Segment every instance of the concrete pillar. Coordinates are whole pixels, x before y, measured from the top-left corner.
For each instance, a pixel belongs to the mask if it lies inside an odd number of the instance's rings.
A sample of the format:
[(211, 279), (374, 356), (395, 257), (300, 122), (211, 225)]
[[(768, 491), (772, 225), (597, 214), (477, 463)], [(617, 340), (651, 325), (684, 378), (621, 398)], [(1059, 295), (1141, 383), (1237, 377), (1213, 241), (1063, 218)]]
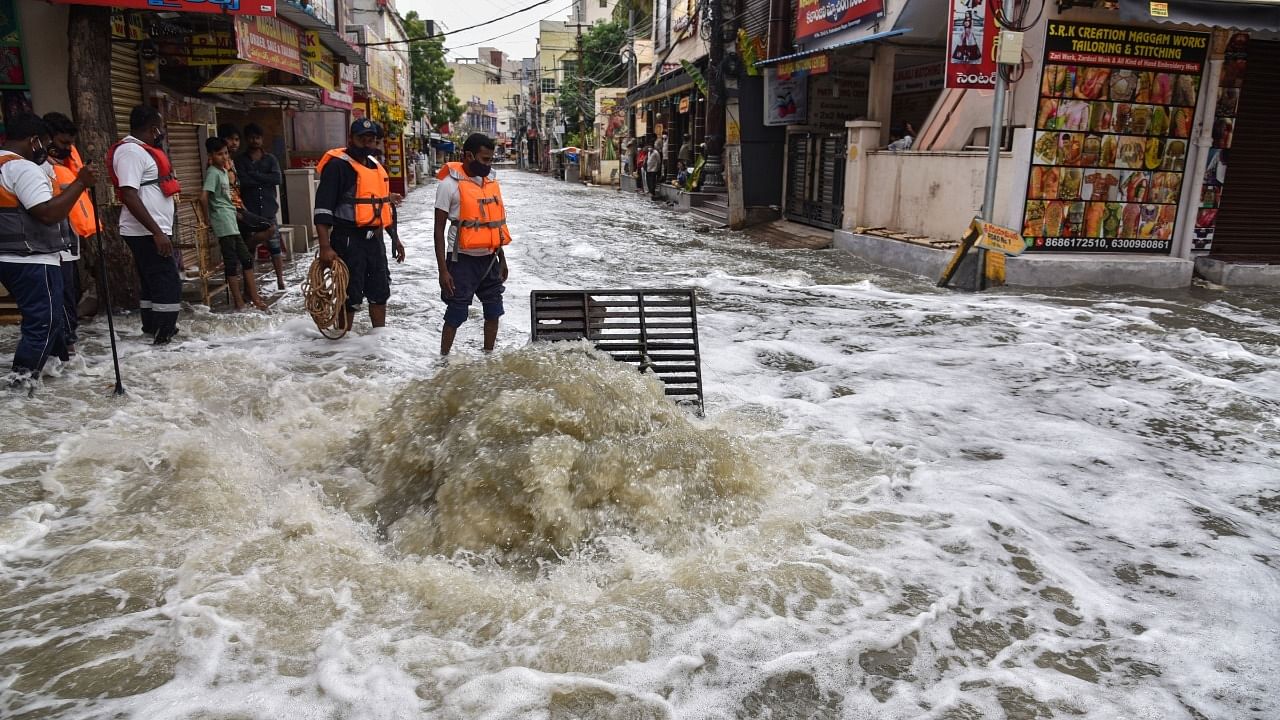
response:
[(850, 230), (859, 225), (862, 218), (866, 187), (869, 180), (868, 171), (868, 153), (883, 146), (880, 140), (882, 125), (879, 121), (855, 120), (845, 122), (848, 133), (848, 143), (845, 175), (842, 229)]
[(880, 122), (880, 129), (878, 147), (884, 147), (889, 143), (895, 62), (897, 47), (877, 42), (875, 46), (873, 59), (870, 70), (868, 97), (868, 120)]

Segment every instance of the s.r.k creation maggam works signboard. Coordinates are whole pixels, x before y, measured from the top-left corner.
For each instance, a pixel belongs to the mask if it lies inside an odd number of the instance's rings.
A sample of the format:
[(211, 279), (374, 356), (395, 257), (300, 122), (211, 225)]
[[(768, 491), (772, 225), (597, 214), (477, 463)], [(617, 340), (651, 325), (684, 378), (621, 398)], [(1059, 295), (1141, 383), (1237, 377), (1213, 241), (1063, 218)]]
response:
[(1036, 117), (1035, 134), (1022, 229), (1030, 251), (1071, 251), (1169, 253), (1173, 244), (1184, 172), (1188, 161), (1191, 133), (1209, 36), (1203, 33), (1054, 21), (1049, 23)]

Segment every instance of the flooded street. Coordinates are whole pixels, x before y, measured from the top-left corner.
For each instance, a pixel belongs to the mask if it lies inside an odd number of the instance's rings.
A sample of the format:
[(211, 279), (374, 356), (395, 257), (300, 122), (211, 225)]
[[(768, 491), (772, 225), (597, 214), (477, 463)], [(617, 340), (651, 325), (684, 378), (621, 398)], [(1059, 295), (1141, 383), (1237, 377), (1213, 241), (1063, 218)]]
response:
[[(838, 251), (772, 250), (729, 232), (702, 232), (645, 198), (500, 170), (514, 240), (498, 355), (482, 359), (477, 305), (448, 364), (437, 356), (442, 311), (431, 244), (432, 186), (413, 192), (400, 214), (409, 261), (394, 267), (388, 329), (372, 333), (365, 315), (341, 342), (323, 339), (303, 311), (296, 273), (272, 316), (184, 312), (173, 348), (151, 349), (132, 316), (118, 322), (128, 400), (114, 400), (104, 321), (88, 326), (87, 368), (67, 368), (32, 399), (0, 396), (0, 717), (166, 720), (489, 718), (497, 719), (928, 718), (1261, 719), (1280, 716), (1280, 293), (1205, 289), (1155, 295), (1122, 290), (939, 292), (930, 281), (876, 269)], [(655, 382), (575, 346), (526, 348), (533, 288), (696, 287), (707, 414), (702, 420), (669, 405)], [(0, 327), (6, 363), (18, 333)]]

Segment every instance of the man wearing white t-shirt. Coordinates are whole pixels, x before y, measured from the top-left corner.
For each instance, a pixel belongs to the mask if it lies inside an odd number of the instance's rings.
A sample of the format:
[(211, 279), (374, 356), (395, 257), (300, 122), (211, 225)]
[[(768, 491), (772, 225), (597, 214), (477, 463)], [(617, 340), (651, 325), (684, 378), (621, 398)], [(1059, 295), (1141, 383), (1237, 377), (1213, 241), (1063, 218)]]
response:
[(180, 308), (181, 280), (172, 256), (172, 236), (175, 213), (176, 180), (172, 176), (172, 167), (161, 149), (164, 136), (163, 120), (158, 111), (146, 104), (133, 107), (130, 116), (131, 134), (115, 145), (109, 153), (112, 179), (124, 207), (120, 213), (119, 232), (133, 254), (140, 283), (140, 302), (143, 333), (153, 336), (156, 345), (168, 343), (177, 331), (176, 325)]
[(69, 244), (67, 217), (82, 191), (94, 185), (97, 176), (87, 164), (63, 194), (54, 197), (52, 179), (42, 166), (47, 156), (48, 133), (43, 121), (33, 114), (25, 113), (7, 122), (5, 142), (0, 147), (0, 282), (16, 300), (22, 317), (20, 338), (13, 361), (9, 387), (25, 387), (38, 378), (50, 354), (66, 355), (63, 337), (63, 282), (60, 254)]

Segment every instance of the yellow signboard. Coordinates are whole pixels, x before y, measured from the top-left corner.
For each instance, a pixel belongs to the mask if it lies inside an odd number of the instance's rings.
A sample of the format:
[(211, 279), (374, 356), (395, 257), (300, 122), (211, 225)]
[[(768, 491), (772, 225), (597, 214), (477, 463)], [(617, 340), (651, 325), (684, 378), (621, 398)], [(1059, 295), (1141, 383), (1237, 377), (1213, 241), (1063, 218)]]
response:
[(977, 246), (1007, 255), (1020, 255), (1026, 248), (1026, 243), (1023, 237), (1017, 232), (1011, 229), (975, 219), (974, 223), (979, 226), (981, 234), (976, 243)]
[(265, 67), (252, 63), (240, 63), (229, 67), (200, 88), (200, 92), (209, 93), (232, 93), (241, 92), (259, 83), (267, 71)]

